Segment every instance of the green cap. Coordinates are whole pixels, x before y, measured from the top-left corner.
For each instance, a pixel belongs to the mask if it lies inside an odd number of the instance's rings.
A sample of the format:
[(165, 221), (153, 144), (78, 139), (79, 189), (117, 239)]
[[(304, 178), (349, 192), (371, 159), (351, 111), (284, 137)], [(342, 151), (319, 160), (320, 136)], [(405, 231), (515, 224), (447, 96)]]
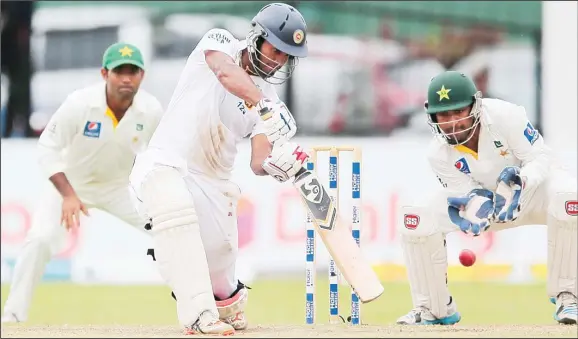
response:
[(426, 106), (427, 114), (433, 114), (446, 111), (461, 109), (473, 103), (475, 98), (474, 97), (477, 91), (475, 84), (471, 79), (462, 73), (455, 71), (447, 71), (438, 75), (431, 80), (428, 89), (428, 100)]
[(129, 64), (134, 65), (144, 70), (144, 63), (141, 51), (135, 46), (131, 44), (123, 43), (119, 42), (112, 45), (108, 47), (103, 56), (102, 66), (109, 70), (113, 69), (121, 65)]

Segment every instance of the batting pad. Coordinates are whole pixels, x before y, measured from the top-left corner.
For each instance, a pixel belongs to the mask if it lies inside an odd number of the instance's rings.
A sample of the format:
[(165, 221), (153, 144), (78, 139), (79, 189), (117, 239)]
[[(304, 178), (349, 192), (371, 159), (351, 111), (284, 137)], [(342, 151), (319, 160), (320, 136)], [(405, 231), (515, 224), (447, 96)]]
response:
[(430, 310), (433, 315), (439, 318), (447, 316), (448, 310), (447, 304), (450, 302), (450, 295), (447, 286), (447, 252), (443, 234), (439, 233), (424, 237), (413, 237), (405, 235), (402, 236), (402, 244), (414, 307), (424, 307)]
[(558, 194), (552, 203), (548, 215), (548, 261), (547, 288), (549, 297), (555, 297), (562, 292), (570, 292), (578, 297), (577, 271), (578, 261), (578, 253), (577, 249), (578, 237), (578, 228), (577, 223), (578, 219), (575, 210), (576, 198), (575, 194)]
[(180, 323), (184, 326), (190, 326), (197, 320), (203, 311), (209, 310), (217, 317), (218, 313), (214, 299), (206, 256), (201, 236), (196, 212), (192, 197), (178, 171), (169, 167), (153, 171), (145, 180), (142, 186), (142, 192), (143, 204), (147, 213), (152, 219), (152, 228), (151, 232), (155, 250), (155, 257), (162, 277), (175, 294), (177, 301), (177, 313)]

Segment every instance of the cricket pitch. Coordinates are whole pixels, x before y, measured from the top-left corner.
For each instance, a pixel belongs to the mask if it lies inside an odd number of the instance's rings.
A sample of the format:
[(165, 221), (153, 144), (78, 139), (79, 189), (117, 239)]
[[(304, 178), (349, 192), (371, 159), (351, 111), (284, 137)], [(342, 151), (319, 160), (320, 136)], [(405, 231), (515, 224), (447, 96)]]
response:
[[(403, 326), (397, 325), (375, 326), (364, 325), (357, 327), (342, 325), (286, 326), (263, 326), (255, 325), (244, 331), (238, 331), (233, 337), (268, 338), (350, 338), (354, 337), (365, 338), (452, 337), (458, 338), (471, 337), (508, 337), (512, 338), (519, 337), (561, 337), (576, 338), (578, 326), (552, 325), (521, 325), (437, 326)], [(164, 338), (191, 337), (186, 335), (176, 326), (154, 326), (100, 325), (96, 326), (38, 325), (26, 325), (12, 324), (2, 326), (2, 338), (41, 338), (64, 338), (69, 337), (84, 338)]]

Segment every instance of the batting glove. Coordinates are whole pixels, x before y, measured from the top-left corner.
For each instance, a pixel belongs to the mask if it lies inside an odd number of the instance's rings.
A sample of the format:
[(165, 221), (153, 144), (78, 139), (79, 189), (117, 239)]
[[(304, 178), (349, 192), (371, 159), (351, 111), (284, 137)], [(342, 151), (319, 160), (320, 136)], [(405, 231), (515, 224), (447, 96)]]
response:
[(262, 165), (263, 169), (271, 176), (280, 182), (284, 182), (295, 176), (297, 172), (301, 169), (309, 157), (309, 155), (305, 152), (301, 146), (291, 142), (284, 142), (281, 144), (274, 144), (272, 152), (264, 161)]
[(273, 144), (281, 138), (289, 141), (295, 134), (297, 129), (295, 121), (285, 104), (281, 101), (274, 102), (269, 99), (262, 99), (256, 106), (261, 118), (264, 122), (267, 131), (265, 132), (270, 143)]

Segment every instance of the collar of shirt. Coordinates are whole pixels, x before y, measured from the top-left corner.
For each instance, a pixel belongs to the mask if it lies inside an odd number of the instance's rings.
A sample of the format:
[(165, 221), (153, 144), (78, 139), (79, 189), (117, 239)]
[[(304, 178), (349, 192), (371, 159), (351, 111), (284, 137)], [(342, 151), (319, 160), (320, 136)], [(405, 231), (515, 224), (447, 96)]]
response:
[[(113, 122), (114, 127), (118, 126), (118, 121), (112, 110), (108, 107), (106, 97), (106, 83), (102, 82), (94, 86), (95, 94), (87, 98), (89, 106), (95, 108), (102, 110), (103, 114), (111, 118)], [(137, 92), (129, 109), (126, 111), (125, 116), (134, 112), (143, 112), (141, 105), (140, 96), (138, 92)], [(139, 93), (141, 90), (139, 88)]]
[[(103, 82), (98, 84), (94, 87), (96, 94), (88, 98), (88, 104), (92, 107), (102, 108), (103, 110), (108, 107), (106, 97), (106, 84), (107, 83)], [(140, 93), (143, 89), (139, 89), (137, 93), (134, 97), (132, 105), (129, 108), (129, 110), (135, 110), (141, 112), (143, 111), (142, 106), (141, 108), (142, 103), (140, 99)]]

